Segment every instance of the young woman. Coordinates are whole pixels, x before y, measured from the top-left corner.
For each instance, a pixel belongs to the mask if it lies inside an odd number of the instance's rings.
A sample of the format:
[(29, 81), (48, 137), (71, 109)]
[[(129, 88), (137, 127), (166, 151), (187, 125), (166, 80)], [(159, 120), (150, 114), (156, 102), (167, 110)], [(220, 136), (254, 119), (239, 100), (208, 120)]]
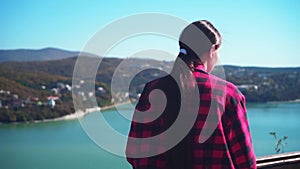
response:
[[(249, 169), (256, 168), (256, 161), (251, 139), (248, 122), (246, 114), (246, 107), (245, 98), (235, 85), (210, 74), (218, 59), (219, 51), (222, 41), (221, 35), (218, 31), (209, 21), (201, 20), (192, 23), (185, 28), (181, 34), (179, 43), (180, 47), (180, 52), (175, 62), (173, 70), (170, 75), (157, 79), (146, 84), (143, 92), (136, 107), (130, 130), (126, 151), (127, 159), (134, 169), (226, 169), (244, 168)], [(194, 109), (196, 104), (196, 115), (192, 116)], [(187, 131), (184, 136), (178, 137), (182, 132)], [(174, 129), (173, 125), (181, 126)]]

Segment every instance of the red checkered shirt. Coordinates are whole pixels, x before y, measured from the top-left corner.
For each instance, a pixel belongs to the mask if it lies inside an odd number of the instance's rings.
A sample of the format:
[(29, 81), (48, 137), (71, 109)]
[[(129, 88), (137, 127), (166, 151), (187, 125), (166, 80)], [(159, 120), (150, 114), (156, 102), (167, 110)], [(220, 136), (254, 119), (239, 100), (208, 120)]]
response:
[[(174, 138), (170, 137), (166, 138), (162, 137), (158, 142), (136, 142), (130, 138), (150, 138), (158, 135), (164, 132), (173, 124), (176, 119), (180, 109), (181, 98), (180, 91), (176, 82), (170, 75), (157, 79), (151, 82), (147, 83), (136, 107), (129, 134), (126, 150), (127, 159), (134, 169), (228, 169), (235, 169), (239, 168), (250, 169), (256, 168), (256, 160), (252, 144), (248, 121), (246, 115), (245, 98), (233, 84), (205, 72), (202, 66), (198, 66), (193, 73), (199, 90), (200, 103), (199, 109), (196, 119), (190, 130), (180, 142), (170, 149), (164, 152), (165, 142)], [(150, 121), (149, 119), (154, 118), (149, 114), (138, 115), (150, 109), (149, 95), (154, 89), (158, 89), (164, 92), (167, 102), (162, 114), (158, 116), (155, 120)], [(199, 139), (201, 131), (210, 126), (215, 129), (204, 143), (200, 142)], [(212, 102), (216, 103), (217, 108), (210, 112), (219, 117), (217, 121), (209, 121), (207, 118), (211, 108)], [(157, 153), (157, 155), (146, 157), (138, 157), (139, 154), (145, 154), (145, 152)], [(142, 117), (146, 120), (144, 123), (140, 121)]]

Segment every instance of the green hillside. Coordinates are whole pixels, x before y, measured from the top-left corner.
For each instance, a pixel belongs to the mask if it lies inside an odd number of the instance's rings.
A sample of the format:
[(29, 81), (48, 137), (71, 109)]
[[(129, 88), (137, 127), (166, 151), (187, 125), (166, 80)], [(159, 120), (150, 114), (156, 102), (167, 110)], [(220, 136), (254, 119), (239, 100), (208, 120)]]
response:
[[(24, 63), (20, 62), (0, 63), (0, 81), (1, 79), (0, 88), (0, 122), (8, 123), (11, 122), (18, 122), (49, 119), (60, 117), (74, 112), (72, 97), (72, 92), (65, 87), (67, 86), (71, 86), (72, 82), (72, 78), (71, 74), (73, 67), (71, 63), (72, 59), (67, 60), (69, 61), (63, 62), (56, 61), (59, 63), (68, 63), (68, 65), (61, 64), (52, 64), (52, 61), (42, 62), (28, 62)], [(97, 95), (97, 100), (100, 106), (110, 105), (111, 96), (109, 92)], [(107, 86), (104, 83), (96, 82), (96, 86), (101, 87), (109, 91)], [(49, 104), (49, 98), (55, 98), (55, 107), (51, 107)], [(61, 72), (59, 71), (65, 69), (68, 73)]]
[[(6, 62), (0, 63), (0, 122), (8, 123), (13, 122), (24, 122), (38, 120), (50, 119), (73, 113), (75, 111), (73, 106), (71, 89), (73, 72), (77, 57), (56, 60), (27, 62)], [(99, 65), (96, 75), (95, 93), (92, 91), (87, 91), (83, 93), (81, 88), (73, 89), (76, 97), (82, 97), (88, 100), (94, 93), (98, 104), (101, 107), (113, 104), (112, 100), (119, 103), (124, 102), (128, 95), (133, 99), (138, 99), (138, 94), (142, 92), (144, 84), (151, 80), (165, 75), (171, 70), (173, 62), (169, 62), (146, 59), (126, 59), (126, 63), (123, 67), (119, 65), (125, 60), (116, 58), (104, 58)], [(270, 68), (248, 67), (224, 66), (226, 76), (226, 80), (230, 81), (237, 85), (241, 91), (246, 97), (248, 102), (286, 101), (291, 100), (300, 99), (300, 68)], [(113, 97), (111, 94), (111, 84), (113, 75), (117, 79), (116, 90)], [(98, 63), (100, 59), (89, 57), (89, 63)], [(125, 86), (127, 85), (129, 80), (130, 86)]]

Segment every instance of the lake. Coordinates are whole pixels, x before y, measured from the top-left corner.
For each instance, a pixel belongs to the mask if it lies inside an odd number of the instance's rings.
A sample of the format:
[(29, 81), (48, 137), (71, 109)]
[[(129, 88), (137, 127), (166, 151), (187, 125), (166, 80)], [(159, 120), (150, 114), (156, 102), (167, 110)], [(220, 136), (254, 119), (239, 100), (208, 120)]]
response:
[[(75, 169), (129, 169), (130, 167), (125, 158), (111, 154), (98, 146), (87, 136), (78, 120), (62, 121), (30, 124), (0, 124), (0, 168), (3, 169), (64, 169), (68, 168)], [(274, 150), (276, 141), (269, 133), (275, 131), (280, 139), (284, 135), (288, 136), (285, 152), (300, 151), (300, 126), (299, 122), (300, 118), (300, 102), (273, 102), (275, 103), (253, 104), (247, 104), (249, 122), (256, 155), (259, 156), (274, 154)], [(121, 133), (126, 134), (129, 129), (129, 121), (118, 115), (117, 111), (111, 110), (105, 110), (102, 114), (109, 123), (117, 130)], [(82, 121), (93, 123), (101, 115), (98, 113), (91, 113), (83, 118)], [(128, 110), (128, 104), (122, 107)], [(114, 144), (118, 143), (119, 140), (116, 140)]]

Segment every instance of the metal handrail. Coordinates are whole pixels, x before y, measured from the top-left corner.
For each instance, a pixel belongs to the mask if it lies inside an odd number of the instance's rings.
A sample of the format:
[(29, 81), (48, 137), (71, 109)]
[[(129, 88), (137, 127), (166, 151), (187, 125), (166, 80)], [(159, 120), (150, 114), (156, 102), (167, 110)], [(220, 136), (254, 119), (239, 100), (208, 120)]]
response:
[(297, 168), (300, 167), (300, 152), (291, 152), (289, 153), (285, 153), (273, 155), (267, 156), (258, 157), (257, 160), (257, 168), (262, 169), (270, 169), (274, 168), (279, 169), (293, 168)]

